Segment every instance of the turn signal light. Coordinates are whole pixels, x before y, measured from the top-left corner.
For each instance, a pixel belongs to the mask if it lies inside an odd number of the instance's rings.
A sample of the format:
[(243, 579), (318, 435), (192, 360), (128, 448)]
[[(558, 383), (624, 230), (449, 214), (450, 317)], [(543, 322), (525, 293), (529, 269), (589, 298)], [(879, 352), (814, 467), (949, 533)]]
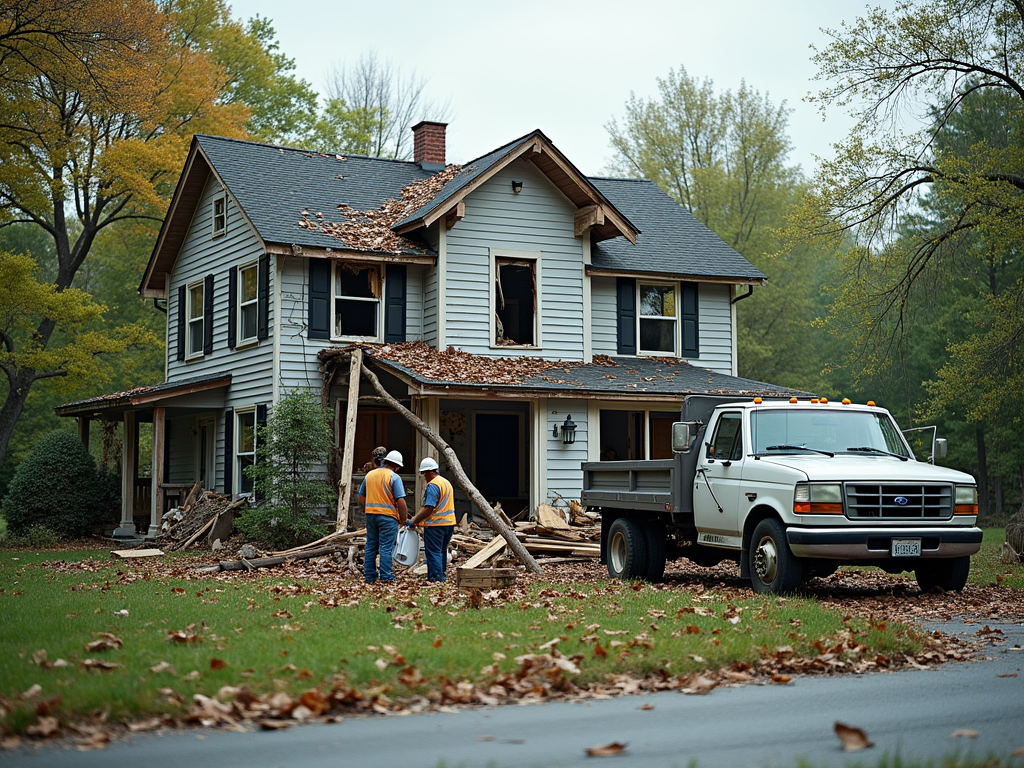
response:
[(978, 505), (974, 504), (956, 504), (954, 507), (954, 515), (978, 515)]
[(794, 513), (801, 514), (834, 514), (843, 515), (843, 507), (842, 503), (811, 502), (798, 502), (794, 504)]

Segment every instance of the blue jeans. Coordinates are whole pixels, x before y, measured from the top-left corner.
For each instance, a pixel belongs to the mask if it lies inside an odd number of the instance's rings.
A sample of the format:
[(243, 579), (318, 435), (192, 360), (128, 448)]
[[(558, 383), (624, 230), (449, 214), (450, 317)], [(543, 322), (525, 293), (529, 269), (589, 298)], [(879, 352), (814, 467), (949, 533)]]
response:
[(444, 526), (422, 526), (425, 559), (427, 564), (427, 580), (433, 582), (445, 582), (445, 573), (447, 565), (448, 549), (454, 530), (455, 525), (446, 525)]
[(377, 514), (366, 514), (366, 540), (364, 556), (364, 575), (367, 583), (374, 583), (378, 577), (377, 561), (378, 552), (380, 561), (379, 570), (379, 576), (382, 581), (392, 582), (395, 578), (392, 563), (394, 547), (396, 543), (398, 531), (398, 521), (389, 515)]

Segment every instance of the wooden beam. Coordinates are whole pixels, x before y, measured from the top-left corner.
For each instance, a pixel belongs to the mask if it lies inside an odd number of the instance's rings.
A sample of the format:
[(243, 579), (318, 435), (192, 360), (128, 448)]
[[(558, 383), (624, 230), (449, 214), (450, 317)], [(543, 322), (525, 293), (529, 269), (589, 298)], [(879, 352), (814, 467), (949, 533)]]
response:
[(452, 208), (448, 212), (445, 219), (446, 229), (451, 229), (456, 223), (465, 217), (465, 202), (461, 200)]
[(593, 227), (605, 224), (605, 214), (603, 206), (597, 205), (591, 205), (579, 209), (574, 215), (574, 235), (578, 238), (588, 231)]
[(164, 480), (166, 407), (155, 407), (153, 411), (153, 418), (151, 488), (151, 517), (149, 529), (147, 535), (155, 538), (159, 533), (161, 517), (164, 511), (163, 506), (163, 495), (161, 491)]
[(336, 532), (345, 531), (348, 527), (348, 516), (351, 494), (352, 470), (354, 458), (354, 447), (359, 395), (360, 375), (363, 353), (362, 348), (356, 348), (351, 352), (348, 386), (348, 392), (341, 472), (338, 487), (339, 495), (337, 507), (337, 517)]
[(495, 536), (484, 548), (475, 554), (462, 565), (460, 569), (467, 570), (477, 568), (485, 563), (489, 559), (503, 551), (507, 545), (506, 540), (500, 536)]

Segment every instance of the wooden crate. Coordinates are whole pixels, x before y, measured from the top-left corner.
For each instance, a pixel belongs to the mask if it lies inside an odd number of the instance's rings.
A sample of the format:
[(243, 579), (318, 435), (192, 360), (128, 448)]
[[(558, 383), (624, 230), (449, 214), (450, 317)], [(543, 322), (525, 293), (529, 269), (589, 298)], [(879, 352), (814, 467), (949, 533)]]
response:
[(516, 569), (510, 568), (457, 568), (457, 574), (456, 585), (462, 589), (476, 588), (481, 589), (490, 589), (514, 586), (517, 573)]

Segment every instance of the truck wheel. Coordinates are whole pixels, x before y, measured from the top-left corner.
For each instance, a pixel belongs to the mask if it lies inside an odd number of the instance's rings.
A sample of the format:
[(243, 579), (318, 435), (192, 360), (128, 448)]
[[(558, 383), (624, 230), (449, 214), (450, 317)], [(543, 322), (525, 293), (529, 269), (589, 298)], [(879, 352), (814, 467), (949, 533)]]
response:
[(916, 579), (922, 592), (929, 592), (933, 587), (938, 587), (945, 591), (961, 591), (967, 583), (970, 567), (970, 556), (963, 556), (954, 558), (927, 560), (922, 561), (915, 570)]
[(760, 522), (754, 530), (749, 551), (749, 568), (754, 591), (763, 594), (786, 594), (794, 592), (800, 584), (802, 576), (802, 563), (789, 549), (784, 528), (780, 522), (771, 517)]
[(610, 527), (608, 536), (607, 559), (607, 568), (611, 577), (628, 580), (645, 577), (647, 566), (647, 542), (645, 533), (635, 521), (626, 517), (616, 518)]
[(666, 547), (664, 526), (660, 521), (648, 520), (643, 527), (645, 535), (647, 548), (647, 566), (643, 577), (650, 582), (660, 582), (664, 577), (666, 562)]

